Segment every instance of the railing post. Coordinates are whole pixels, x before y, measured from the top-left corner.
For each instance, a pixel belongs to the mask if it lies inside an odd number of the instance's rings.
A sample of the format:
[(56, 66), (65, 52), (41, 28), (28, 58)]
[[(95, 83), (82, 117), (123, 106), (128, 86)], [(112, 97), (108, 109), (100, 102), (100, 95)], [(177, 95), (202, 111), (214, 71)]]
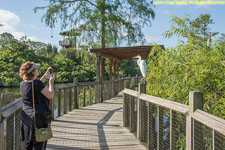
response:
[(95, 104), (97, 104), (97, 82), (94, 89), (95, 91), (94, 90), (95, 93)]
[(58, 116), (61, 116), (61, 89), (58, 89)]
[(127, 113), (127, 108), (128, 106), (126, 97), (127, 99), (127, 97), (125, 93), (123, 95), (123, 126), (126, 127), (127, 127), (127, 118), (128, 120)]
[(96, 75), (97, 73), (96, 82), (96, 101), (99, 102), (101, 101), (101, 86), (100, 71), (100, 66), (101, 58), (99, 53), (96, 53), (97, 67), (96, 71), (97, 71)]
[[(140, 94), (141, 96), (141, 93), (146, 93), (146, 84), (144, 83), (140, 83), (138, 87), (139, 91), (138, 89), (139, 93), (137, 101), (137, 109), (138, 107), (137, 112), (137, 138), (140, 139), (140, 135), (142, 131), (141, 130), (141, 125), (142, 127), (141, 122), (141, 105), (139, 97)], [(131, 77), (129, 80), (129, 84), (130, 82)]]
[(49, 99), (49, 104), (51, 112), (52, 120), (54, 120), (54, 99), (55, 95), (50, 101)]
[(74, 78), (74, 85), (75, 83), (74, 90), (74, 108), (77, 109), (79, 108), (78, 103), (78, 96), (77, 92), (78, 82), (77, 78)]
[(67, 105), (66, 98), (67, 100), (66, 95), (66, 88), (64, 88), (64, 114), (68, 113), (67, 112)]
[(0, 96), (0, 124), (2, 121), (2, 111), (3, 101), (3, 97), (2, 99), (3, 95), (1, 93)]
[(131, 86), (131, 78), (129, 74), (129, 82), (128, 86), (129, 84), (129, 90)]
[(86, 105), (86, 88), (87, 87), (83, 86), (83, 107), (87, 106)]
[(5, 150), (5, 142), (4, 129), (4, 125), (2, 121), (3, 121), (2, 113), (3, 99), (3, 94), (0, 94), (0, 141), (1, 149), (4, 150)]
[(72, 109), (72, 90), (71, 92), (72, 88), (70, 86), (69, 88), (69, 111), (73, 110)]
[(89, 105), (92, 105), (92, 98), (91, 85), (89, 87)]
[[(203, 138), (202, 134), (202, 130), (195, 131), (194, 126), (194, 121), (192, 117), (191, 118), (191, 114), (193, 114), (195, 110), (199, 109), (202, 110), (203, 108), (203, 93), (198, 91), (191, 91), (189, 94), (189, 114), (187, 115), (186, 122), (186, 149), (190, 150), (194, 150), (195, 148), (195, 140), (194, 135), (197, 134), (199, 138)], [(197, 132), (199, 133), (196, 133)]]
[(134, 86), (138, 85), (138, 76), (136, 74), (136, 85)]
[[(6, 118), (3, 120), (3, 116), (2, 118), (3, 122), (0, 123), (0, 132), (1, 130), (0, 135), (1, 133), (0, 137), (0, 141), (1, 149), (4, 150), (12, 149), (14, 148), (14, 144), (16, 139), (15, 138), (15, 127), (14, 129), (15, 121), (15, 115), (12, 116), (14, 117), (10, 117)], [(4, 106), (14, 101), (14, 94), (2, 94), (1, 96), (1, 100), (2, 104), (0, 105)], [(11, 127), (12, 129), (9, 128)]]

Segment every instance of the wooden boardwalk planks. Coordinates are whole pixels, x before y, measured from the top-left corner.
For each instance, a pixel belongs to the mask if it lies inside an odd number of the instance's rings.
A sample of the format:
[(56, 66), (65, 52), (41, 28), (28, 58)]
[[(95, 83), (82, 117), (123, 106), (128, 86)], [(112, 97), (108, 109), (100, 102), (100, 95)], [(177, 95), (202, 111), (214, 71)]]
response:
[(110, 100), (108, 100), (103, 103), (96, 104), (91, 106), (85, 107), (78, 109), (76, 109), (66, 114), (61, 117), (59, 117), (52, 122), (52, 127), (54, 135), (52, 139), (48, 141), (47, 149), (50, 150), (58, 149), (73, 150), (92, 150), (96, 149), (107, 150), (113, 149), (114, 150), (118, 149), (119, 150), (123, 149), (132, 150), (141, 150), (145, 148), (136, 138), (133, 134), (129, 132), (130, 131), (123, 126), (123, 101), (122, 96), (120, 93), (118, 96)]

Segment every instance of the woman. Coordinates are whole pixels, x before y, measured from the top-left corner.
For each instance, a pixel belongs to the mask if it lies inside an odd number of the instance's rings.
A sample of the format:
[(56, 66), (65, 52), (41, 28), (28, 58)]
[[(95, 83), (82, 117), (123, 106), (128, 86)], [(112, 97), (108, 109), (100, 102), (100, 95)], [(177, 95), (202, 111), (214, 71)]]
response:
[[(38, 70), (40, 66), (40, 64), (38, 64), (30, 62), (25, 62), (27, 63), (22, 64), (19, 71), (20, 76), (23, 80), (20, 84), (20, 93), (22, 98), (23, 104), (22, 110), (21, 113), (21, 140), (24, 141), (26, 146), (26, 150), (44, 150), (46, 149), (47, 141), (43, 142), (36, 142), (35, 139), (34, 121), (33, 118), (33, 110), (32, 89), (32, 82), (34, 85), (34, 91), (35, 107), (35, 111), (38, 109), (42, 109), (46, 108), (49, 110), (48, 106), (49, 102), (49, 100), (53, 98), (54, 94), (53, 83), (54, 85), (55, 75), (53, 74), (49, 75), (49, 70), (50, 72), (51, 67), (48, 68), (46, 72), (41, 78), (40, 80), (36, 79), (39, 74)], [(40, 119), (36, 117), (36, 126), (39, 127), (47, 127), (46, 123), (43, 123)], [(49, 83), (49, 88), (45, 87), (44, 83), (45, 79), (50, 76)]]

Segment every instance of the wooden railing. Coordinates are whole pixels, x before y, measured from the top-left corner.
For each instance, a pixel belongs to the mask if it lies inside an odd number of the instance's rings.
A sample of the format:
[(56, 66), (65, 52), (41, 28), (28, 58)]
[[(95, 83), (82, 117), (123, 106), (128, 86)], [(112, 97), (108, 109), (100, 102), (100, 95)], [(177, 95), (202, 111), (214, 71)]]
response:
[(141, 142), (149, 149), (153, 149), (162, 150), (166, 149), (175, 150), (181, 149), (194, 150), (225, 150), (225, 120), (221, 119), (203, 111), (202, 112), (203, 104), (203, 96), (202, 92), (190, 92), (189, 97), (189, 106), (183, 104), (160, 98), (144, 94), (133, 90), (127, 89), (123, 90), (124, 96), (124, 105), (123, 109), (124, 113), (123, 120), (124, 118), (124, 126), (128, 128), (130, 132), (134, 133)]
[[(54, 93), (55, 91), (54, 97), (50, 102), (50, 108), (52, 111), (52, 118), (55, 118), (64, 114), (74, 109), (78, 109), (78, 108), (93, 104), (102, 102), (115, 96), (119, 92), (125, 88), (129, 88), (133, 85), (138, 83), (138, 77), (128, 77), (117, 80), (113, 81), (105, 81), (101, 83), (95, 82), (78, 82), (75, 78), (74, 83), (70, 83), (61, 85), (56, 85), (54, 88)], [(12, 102), (4, 106), (3, 102), (6, 100), (6, 95), (2, 93), (0, 101), (0, 150), (23, 150), (25, 145), (19, 140), (20, 132), (20, 124), (21, 116), (20, 116), (22, 105), (22, 99), (20, 98), (14, 101), (13, 96), (9, 95), (7, 96)], [(96, 88), (97, 84), (100, 84), (101, 90), (101, 97), (97, 98), (96, 95)]]

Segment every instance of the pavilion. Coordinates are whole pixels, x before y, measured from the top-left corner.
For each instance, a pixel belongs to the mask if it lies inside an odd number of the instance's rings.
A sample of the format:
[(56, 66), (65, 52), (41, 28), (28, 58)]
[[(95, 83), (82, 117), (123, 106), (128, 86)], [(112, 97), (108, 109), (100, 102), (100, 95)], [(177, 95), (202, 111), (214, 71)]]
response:
[[(102, 83), (105, 79), (105, 59), (109, 59), (110, 64), (109, 73), (109, 81), (115, 80), (119, 79), (119, 68), (120, 62), (121, 60), (125, 60), (134, 59), (135, 56), (139, 55), (143, 58), (141, 59), (147, 59), (148, 56), (153, 46), (134, 46), (132, 47), (122, 47), (106, 48), (102, 48), (90, 49), (90, 53), (91, 52), (96, 54), (97, 66), (97, 68), (96, 79), (98, 83)], [(99, 98), (103, 96), (100, 96), (102, 92), (100, 92), (100, 87), (101, 86), (97, 87), (97, 96)], [(163, 45), (157, 45), (159, 46), (164, 49), (165, 49)], [(113, 72), (113, 78), (112, 75), (112, 68), (114, 68)]]

